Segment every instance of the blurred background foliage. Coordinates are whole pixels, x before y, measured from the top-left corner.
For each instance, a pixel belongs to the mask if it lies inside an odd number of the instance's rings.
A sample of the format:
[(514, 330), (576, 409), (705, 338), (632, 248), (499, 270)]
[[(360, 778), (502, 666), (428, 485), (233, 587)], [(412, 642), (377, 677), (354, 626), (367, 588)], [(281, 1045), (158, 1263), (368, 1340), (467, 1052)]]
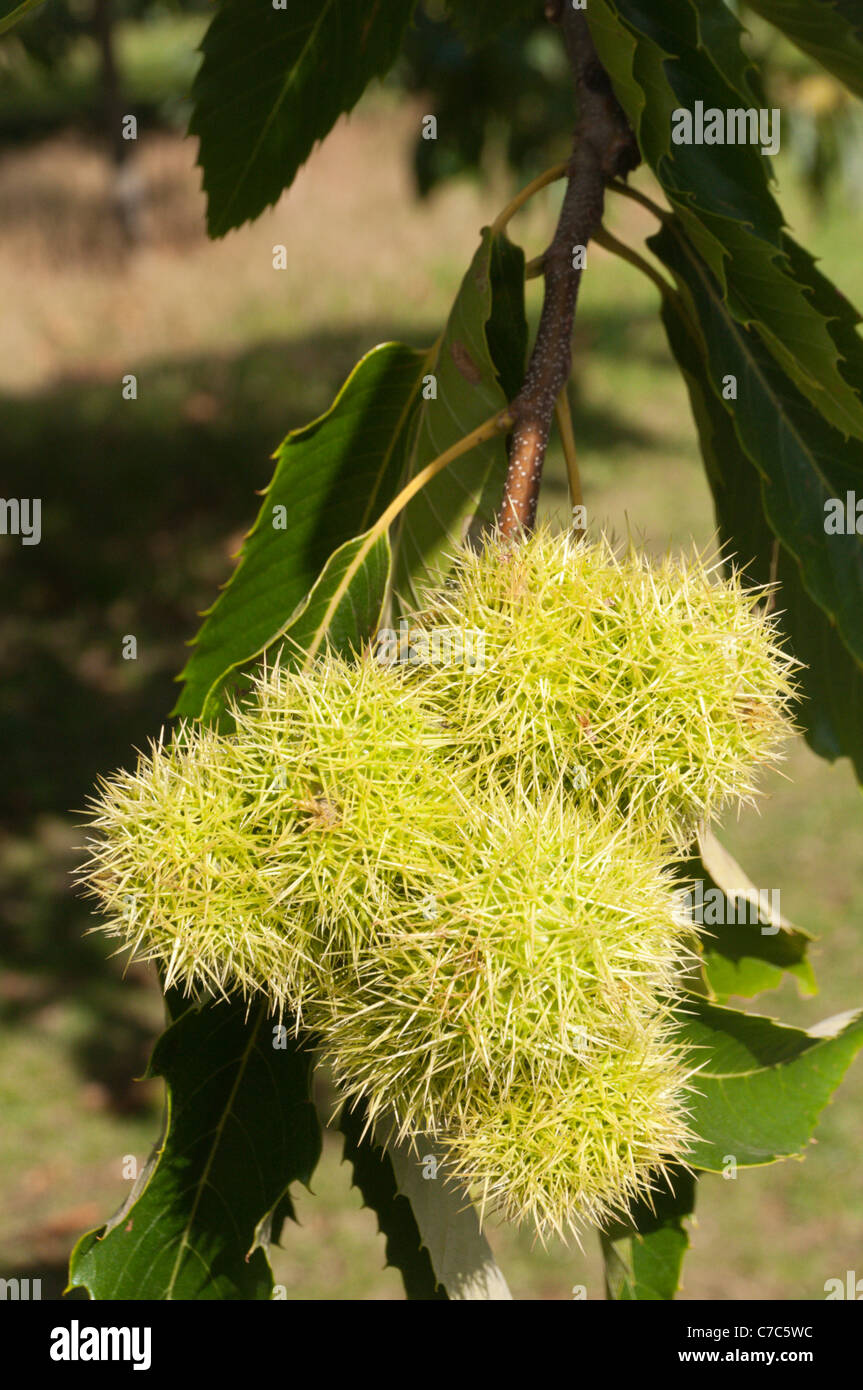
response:
[[(216, 244), (206, 241), (194, 145), (181, 137), (210, 0), (49, 0), (0, 43), (0, 477), (4, 497), (42, 497), (43, 541), (34, 548), (0, 537), (0, 742), (5, 754), (0, 809), (0, 1276), (43, 1277), (45, 1296), (60, 1296), (70, 1244), (125, 1197), (124, 1156), (143, 1162), (158, 1128), (159, 1087), (138, 1082), (163, 1015), (151, 972), (123, 968), (87, 930), (89, 909), (70, 892), (82, 804), (97, 776), (131, 760), (167, 718), (188, 639), (228, 573), (283, 434), (325, 409), (359, 354), (392, 337), (422, 346), (436, 336), (477, 239), (514, 187), (567, 153), (573, 112), (558, 42), (542, 22), (512, 26), (491, 46), (470, 50), (427, 0), (400, 65), (336, 129), (274, 211)], [(585, 494), (593, 522), (643, 534), (657, 547), (711, 538), (714, 522), (683, 384), (666, 348), (652, 285), (596, 248), (580, 299), (572, 393)], [(863, 1235), (859, 1116), (863, 1084), (858, 1066), (826, 1113), (807, 1161), (704, 1182), (684, 1298), (820, 1298), (826, 1280), (858, 1267)], [(807, 1026), (863, 995), (860, 943), (863, 885), (859, 795), (846, 760), (830, 768), (795, 743), (785, 773), (771, 778), (765, 810), (728, 827), (724, 838), (759, 887), (781, 887), (783, 912), (822, 938), (813, 956), (822, 994), (801, 1001), (789, 981), (755, 1007)], [(784, 112), (779, 194), (789, 220), (851, 300), (863, 301), (863, 264), (856, 252), (863, 173), (860, 105), (741, 6), (770, 101)], [(383, 1269), (380, 1241), (329, 1138), (313, 1198), (303, 1193), (275, 1270), (293, 1298), (401, 1297), (399, 1276)], [(596, 1251), (534, 1249), (528, 1235), (493, 1230), (492, 1242), (519, 1298), (569, 1298), (576, 1283), (603, 1297)], [(134, 226), (117, 214), (117, 105), (140, 122), (134, 153), (141, 205)], [(541, 251), (554, 223), (560, 189), (547, 189), (512, 227), (530, 257)], [(614, 204), (608, 221), (624, 239), (638, 241), (653, 225), (637, 206)], [(552, 450), (542, 508), (563, 517), (568, 504), (561, 456)], [(274, 241), (288, 246), (288, 269), (274, 284), (271, 255)], [(140, 379), (137, 402), (121, 399), (120, 378), (132, 370)], [(438, 141), (419, 138), (423, 114), (437, 114)], [(137, 635), (138, 661), (121, 660), (122, 638)], [(533, 323), (540, 304), (536, 281), (528, 289)], [(321, 1110), (328, 1116), (333, 1098), (321, 1080)]]
[[(386, 81), (387, 87), (423, 98), (438, 120), (438, 139), (416, 138), (412, 161), (417, 190), (422, 196), (450, 177), (466, 174), (484, 179), (504, 166), (521, 183), (568, 153), (572, 105), (567, 65), (559, 40), (539, 12), (534, 22), (511, 22), (492, 43), (473, 46), (446, 17), (444, 0), (420, 0), (404, 52)], [(48, 130), (72, 127), (95, 131), (104, 128), (106, 47), (112, 51), (126, 105), (151, 127), (183, 130), (189, 114), (187, 93), (199, 61), (195, 50), (208, 21), (211, 0), (46, 0), (0, 43), (0, 140), (31, 138)], [(816, 201), (832, 180), (857, 204), (863, 199), (863, 113), (851, 95), (765, 21), (740, 2), (732, 6), (748, 29), (747, 47), (762, 76), (766, 102), (783, 110), (783, 134), (804, 184)]]
[(0, 139), (27, 139), (72, 125), (80, 129), (99, 130), (104, 122), (106, 47), (117, 69), (123, 94), (138, 118), (180, 130), (188, 116), (186, 94), (198, 64), (197, 44), (207, 24), (209, 0), (46, 0), (0, 41)]
[[(521, 183), (568, 154), (567, 128), (571, 122), (571, 100), (567, 67), (560, 43), (541, 16), (531, 23), (511, 23), (497, 42), (472, 50), (445, 18), (443, 2), (422, 6), (397, 77), (408, 91), (430, 95), (442, 134), (437, 141), (417, 140), (414, 157), (415, 178), (421, 195), (452, 174), (487, 172), (503, 161)], [(783, 137), (794, 152), (795, 165), (814, 199), (823, 193), (829, 179), (839, 181), (844, 194), (859, 203), (863, 195), (863, 113), (853, 97), (765, 21), (739, 4), (731, 6), (749, 30), (747, 48), (762, 78), (766, 104), (782, 108)]]

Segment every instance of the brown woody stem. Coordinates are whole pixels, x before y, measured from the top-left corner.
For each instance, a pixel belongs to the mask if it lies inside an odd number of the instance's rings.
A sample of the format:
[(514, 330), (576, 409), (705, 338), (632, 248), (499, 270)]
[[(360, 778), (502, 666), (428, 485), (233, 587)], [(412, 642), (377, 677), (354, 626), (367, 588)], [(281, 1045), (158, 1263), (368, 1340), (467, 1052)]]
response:
[(554, 0), (545, 8), (549, 18), (560, 26), (573, 73), (577, 110), (572, 153), (568, 167), (568, 184), (555, 235), (543, 258), (545, 292), (538, 333), (522, 388), (510, 408), (515, 419), (504, 496), (498, 520), (502, 535), (511, 536), (534, 525), (541, 475), (556, 401), (569, 376), (571, 365), (571, 334), (584, 254), (589, 241), (602, 221), (605, 184), (633, 169), (640, 161), (637, 145), (594, 48), (584, 13), (572, 9), (569, 0)]

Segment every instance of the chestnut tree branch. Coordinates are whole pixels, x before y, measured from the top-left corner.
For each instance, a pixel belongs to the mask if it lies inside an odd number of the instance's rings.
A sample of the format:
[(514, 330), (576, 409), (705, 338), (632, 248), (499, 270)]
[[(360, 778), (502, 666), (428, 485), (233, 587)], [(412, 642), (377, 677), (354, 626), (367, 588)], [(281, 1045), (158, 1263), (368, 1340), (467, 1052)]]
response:
[(545, 9), (550, 20), (560, 26), (573, 74), (577, 111), (572, 153), (568, 166), (568, 184), (555, 235), (543, 257), (545, 290), (539, 328), (523, 385), (510, 408), (515, 420), (510, 446), (508, 471), (498, 523), (503, 536), (512, 536), (534, 525), (542, 470), (556, 401), (570, 374), (572, 328), (585, 248), (602, 220), (605, 187), (612, 179), (623, 176), (641, 162), (637, 144), (596, 53), (584, 13), (573, 9), (569, 0), (551, 0)]

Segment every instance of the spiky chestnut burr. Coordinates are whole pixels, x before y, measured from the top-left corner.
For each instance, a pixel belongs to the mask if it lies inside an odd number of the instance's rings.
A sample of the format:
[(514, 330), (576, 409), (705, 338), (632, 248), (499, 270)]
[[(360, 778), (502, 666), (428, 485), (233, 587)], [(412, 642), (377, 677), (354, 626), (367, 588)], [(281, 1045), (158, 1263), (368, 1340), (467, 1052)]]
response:
[[(737, 580), (717, 584), (700, 559), (651, 565), (633, 554), (541, 534), (513, 548), (494, 542), (459, 561), (456, 583), (431, 601), (426, 621), (483, 632), (485, 664), (393, 668), (326, 658), (304, 673), (265, 671), (236, 715), (232, 741), (194, 727), (102, 786), (85, 880), (110, 914), (107, 928), (189, 990), (256, 992), (319, 1027), (345, 1089), (405, 1130), (432, 1128), (448, 1146), (456, 1171), (517, 1220), (529, 1215), (546, 1230), (623, 1205), (684, 1149), (685, 1060), (670, 1040), (666, 1017), (683, 950), (660, 860), (727, 797), (749, 796), (752, 770), (786, 730), (791, 665), (776, 646), (772, 627)], [(536, 1135), (556, 1136), (540, 1153)]]
[(363, 1097), (368, 1115), (391, 1114), (402, 1138), (414, 1130), (436, 1131), (457, 1122), (478, 1095), (493, 1095), (501, 1102), (526, 1078), (552, 1092), (595, 1055), (618, 1055), (634, 1023), (656, 1015), (674, 992), (685, 960), (688, 931), (657, 845), (637, 837), (613, 814), (599, 820), (558, 794), (546, 794), (537, 808), (523, 796), (514, 805), (500, 792), (488, 791), (480, 804), (468, 804), (452, 835), (428, 854), (423, 873), (413, 881), (414, 898), (392, 899), (358, 961), (333, 956), (320, 993), (306, 1002), (308, 1020), (320, 1035), (341, 1093), (351, 1098)]
[(103, 930), (125, 942), (139, 959), (156, 961), (166, 972), (166, 982), (194, 991), (264, 993), (279, 1011), (289, 1009), (300, 1019), (308, 981), (334, 951), (355, 961), (377, 930), (377, 922), (415, 898), (427, 861), (463, 815), (463, 800), (446, 768), (434, 759), (443, 737), (434, 718), (391, 669), (370, 660), (352, 664), (328, 656), (307, 673), (271, 668), (258, 676), (249, 700), (233, 709), (236, 731), (229, 739), (196, 725), (182, 728), (172, 744), (153, 744), (133, 772), (121, 771), (103, 782), (93, 808), (87, 859), (79, 875), (108, 918)]
[[(293, 992), (304, 964), (297, 944), (310, 929), (314, 914), (307, 903), (285, 905), (290, 885), (289, 869), (276, 841), (254, 834), (254, 803), (238, 784), (233, 745), (208, 728), (182, 727), (170, 744), (161, 740), (139, 755), (135, 771), (122, 770), (102, 781), (92, 811), (86, 861), (77, 874), (106, 917), (101, 929), (130, 948), (137, 959), (156, 962), (164, 969), (166, 986), (180, 985), (190, 993), (255, 992), (265, 987), (280, 1008)], [(293, 936), (284, 931), (285, 915), (293, 910), (299, 927)]]
[(420, 622), (427, 628), (461, 628), (484, 635), (484, 663), (472, 666), (453, 664), (405, 668), (406, 678), (421, 686), (430, 708), (444, 711), (454, 732), (453, 754), (460, 757), (472, 747), (479, 766), (492, 769), (493, 780), (514, 787), (516, 769), (532, 794), (563, 779), (574, 797), (603, 810), (612, 806), (649, 833), (684, 848), (699, 823), (714, 818), (726, 804), (752, 800), (758, 766), (775, 759), (792, 726), (788, 714), (795, 662), (780, 647), (774, 619), (763, 613), (763, 592), (745, 587), (738, 573), (725, 578), (700, 553), (651, 561), (631, 547), (617, 553), (605, 536), (592, 542), (541, 528), (515, 546), (492, 536), (479, 551), (460, 552), (451, 583), (429, 600)]
[(502, 1101), (495, 1092), (474, 1092), (459, 1122), (441, 1138), (446, 1157), (440, 1178), (452, 1178), (475, 1191), (481, 1211), (491, 1210), (516, 1223), (529, 1222), (543, 1239), (553, 1235), (578, 1234), (585, 1224), (604, 1225), (609, 1218), (624, 1216), (632, 1202), (662, 1188), (671, 1164), (683, 1162), (692, 1135), (687, 1119), (687, 1098), (698, 1059), (682, 1052), (669, 1017), (662, 1012), (629, 1015), (619, 1022), (613, 1046), (595, 1049), (574, 1060), (553, 1085), (544, 1077), (523, 1076), (516, 1078)]

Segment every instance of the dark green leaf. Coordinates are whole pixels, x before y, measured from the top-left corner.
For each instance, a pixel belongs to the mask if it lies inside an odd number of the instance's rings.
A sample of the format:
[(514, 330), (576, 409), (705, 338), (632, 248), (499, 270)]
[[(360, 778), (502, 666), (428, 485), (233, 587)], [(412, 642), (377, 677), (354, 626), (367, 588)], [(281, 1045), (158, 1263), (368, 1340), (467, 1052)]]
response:
[(386, 533), (376, 536), (370, 532), (349, 541), (331, 556), (303, 605), (283, 634), (287, 651), (315, 654), (323, 644), (344, 657), (355, 651), (376, 631), (390, 573), (391, 554)]
[[(287, 624), (267, 643), (277, 652), (284, 666), (296, 666), (325, 648), (346, 657), (359, 651), (377, 628), (385, 598), (391, 569), (391, 554), (387, 536), (368, 533), (347, 542), (330, 557), (308, 595)], [(202, 717), (208, 722), (219, 722), (227, 730), (226, 706), (231, 692), (242, 694), (256, 665), (257, 652), (251, 660), (231, 668), (212, 686), (205, 703)]]
[(800, 48), (840, 80), (859, 97), (863, 97), (863, 11), (858, 0), (748, 0), (749, 6), (779, 29)]
[(808, 1032), (787, 1026), (763, 1016), (739, 1012), (690, 997), (681, 1015), (681, 1037), (695, 1046), (691, 1058), (699, 1068), (690, 1102), (690, 1124), (698, 1139), (685, 1155), (690, 1166), (721, 1172), (731, 1156), (739, 1167), (762, 1165), (801, 1152), (810, 1141), (820, 1113), (840, 1083), (847, 1068), (863, 1043), (863, 1013), (848, 1013), (829, 1020)]
[(815, 753), (832, 761), (846, 755), (852, 760), (858, 781), (863, 782), (863, 669), (848, 650), (836, 630), (809, 596), (802, 581), (799, 566), (780, 545), (777, 552), (776, 576), (782, 628), (789, 634), (789, 649), (804, 664), (797, 677), (802, 697), (797, 718), (803, 725), (806, 738)]
[[(778, 208), (768, 189), (766, 162), (758, 145), (746, 143), (678, 144), (671, 141), (674, 111), (695, 109), (695, 102), (724, 111), (741, 109), (744, 62), (732, 63), (731, 52), (740, 30), (736, 20), (720, 3), (712, 7), (710, 34), (718, 56), (716, 62), (701, 44), (695, 10), (688, 0), (665, 0), (660, 8), (644, 0), (592, 0), (586, 12), (597, 47), (620, 100), (638, 136), (641, 149), (678, 214), (684, 236), (714, 274), (729, 315), (741, 326), (751, 327), (776, 362), (813, 407), (842, 434), (863, 438), (863, 400), (842, 371), (842, 353), (831, 321), (796, 272)], [(720, 24), (726, 30), (719, 44)]]
[[(328, 411), (313, 423), (292, 432), (278, 450), (274, 475), (231, 580), (207, 614), (181, 678), (187, 683), (173, 713), (193, 718), (224, 703), (226, 680), (281, 640), (306, 646), (312, 641), (306, 604), (313, 585), (320, 579), (322, 596), (356, 537), (359, 543), (399, 490), (427, 464), (506, 403), (505, 391), (520, 387), (526, 347), (523, 289), (523, 253), (504, 237), (494, 237), (486, 230), (440, 340), (426, 354), (394, 343), (377, 347), (360, 360)], [(506, 465), (505, 442), (497, 437), (454, 462), (408, 504), (394, 529), (394, 584), (412, 593), (431, 568), (440, 573), (471, 522), (490, 520), (500, 502)], [(346, 601), (353, 601), (373, 572), (364, 566)], [(436, 399), (424, 399), (422, 382), (433, 375), (437, 383)], [(366, 617), (370, 616), (373, 583), (366, 596)], [(335, 634), (335, 645), (344, 651), (348, 644)], [(365, 620), (355, 642), (368, 636)], [(383, 551), (375, 546), (378, 569)]]
[(679, 1167), (670, 1169), (668, 1184), (658, 1180), (658, 1189), (652, 1196), (651, 1202), (644, 1200), (634, 1205), (627, 1219), (612, 1224), (600, 1233), (605, 1266), (607, 1296), (611, 1299), (626, 1301), (653, 1301), (673, 1299), (679, 1287), (682, 1263), (689, 1245), (689, 1236), (683, 1221), (695, 1211), (696, 1176)]
[(202, 43), (203, 60), (192, 89), (193, 110), (189, 130), (200, 138), (199, 162), (204, 173), (209, 233), (215, 238), (255, 217), (280, 197), (319, 140), (324, 138), (340, 115), (353, 109), (369, 82), (387, 72), (397, 54), (416, 0), (377, 0), (370, 6), (353, 0), (287, 0), (283, 8), (275, 8), (271, 0), (222, 0)]
[(776, 364), (757, 336), (732, 318), (724, 306), (718, 284), (684, 236), (677, 234), (676, 224), (670, 224), (649, 240), (650, 249), (670, 270), (691, 298), (693, 319), (698, 322), (706, 345), (708, 367), (714, 390), (721, 395), (723, 379), (730, 374), (736, 378), (737, 399), (727, 401), (741, 445), (769, 486), (764, 491), (765, 512), (772, 530), (800, 564), (804, 580), (813, 598), (830, 616), (849, 649), (863, 662), (863, 546), (858, 536), (825, 534), (825, 503), (832, 498), (842, 499), (857, 486), (863, 497), (863, 445), (831, 428)]
[(249, 1019), (244, 1004), (229, 1002), (188, 1010), (159, 1038), (148, 1074), (164, 1077), (168, 1090), (167, 1129), (129, 1201), (105, 1228), (81, 1237), (70, 1260), (70, 1286), (85, 1286), (94, 1300), (227, 1300), (270, 1299), (272, 1276), (263, 1246), (274, 1213), (277, 1227), (289, 1212), (289, 1186), (298, 1180), (308, 1185), (320, 1152), (320, 1128), (310, 1097), (310, 1054), (288, 1034), (286, 1049), (274, 1047), (274, 1023), (259, 1006)]
[[(221, 595), (208, 612), (181, 678), (187, 683), (173, 713), (197, 717), (226, 673), (262, 653), (283, 632), (335, 551), (375, 521), (392, 498), (403, 466), (408, 427), (416, 408), (428, 355), (392, 342), (373, 349), (358, 363), (328, 411), (319, 419), (289, 435), (276, 454), (276, 469), (254, 526), (245, 540), (238, 565)], [(285, 519), (285, 529), (276, 529), (273, 521)]]
[(493, 237), (490, 262), (491, 308), (486, 327), (488, 349), (505, 398), (508, 402), (513, 400), (523, 385), (527, 362), (528, 330), (525, 310), (524, 277), (525, 258), (521, 248), (512, 244), (505, 234)]
[(376, 1214), (380, 1231), (385, 1236), (387, 1264), (400, 1270), (408, 1300), (445, 1300), (448, 1296), (445, 1289), (437, 1283), (428, 1252), (423, 1245), (409, 1201), (398, 1191), (391, 1161), (385, 1150), (377, 1146), (369, 1136), (363, 1137), (366, 1115), (364, 1106), (360, 1104), (351, 1109), (344, 1107), (339, 1117), (339, 1127), (345, 1139), (344, 1156), (353, 1168), (353, 1183), (360, 1191), (364, 1204)]
[(755, 105), (759, 107), (766, 104), (758, 69), (743, 50), (741, 39), (746, 29), (724, 4), (702, 4), (695, 0), (690, 0), (695, 12), (695, 34), (690, 36), (741, 99), (744, 106)]
[[(708, 271), (683, 241), (665, 229), (650, 245), (673, 272), (688, 298), (665, 296), (663, 319), (672, 349), (687, 382), (723, 542), (756, 583), (779, 582), (777, 609), (791, 652), (805, 665), (797, 678), (804, 698), (797, 714), (813, 750), (827, 758), (849, 755), (863, 781), (863, 669), (853, 653), (863, 649), (863, 547), (857, 535), (829, 536), (824, 533), (824, 501), (856, 485), (863, 491), (863, 450), (828, 427), (779, 372), (757, 341), (724, 313)], [(738, 376), (738, 400), (722, 401), (720, 382), (727, 371)], [(777, 535), (800, 552), (800, 558), (776, 540)], [(802, 252), (797, 251), (802, 272), (809, 275)], [(837, 314), (848, 308), (839, 300)], [(851, 332), (847, 316), (842, 331)]]

